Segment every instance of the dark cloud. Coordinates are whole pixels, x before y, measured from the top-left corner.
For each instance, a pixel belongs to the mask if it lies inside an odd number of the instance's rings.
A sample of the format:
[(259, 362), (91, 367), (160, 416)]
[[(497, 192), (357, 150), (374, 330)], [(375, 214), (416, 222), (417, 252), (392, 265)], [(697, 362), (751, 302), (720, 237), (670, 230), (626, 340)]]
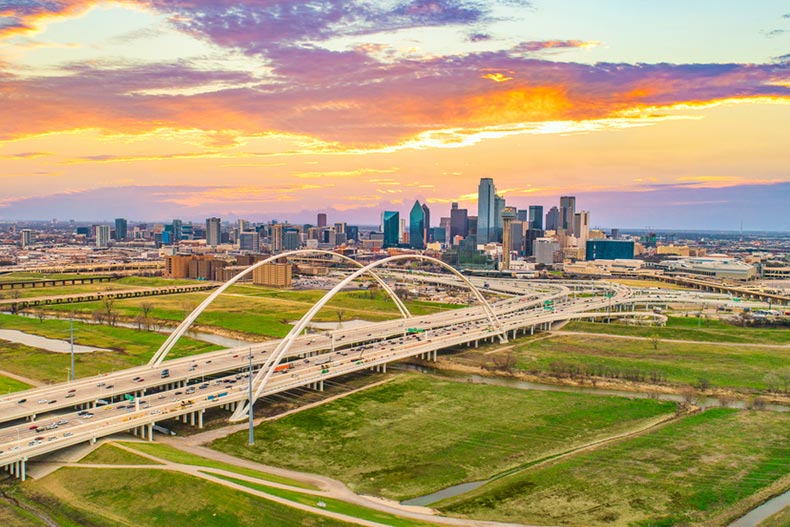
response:
[(477, 42), (488, 41), (492, 39), (492, 36), (488, 34), (484, 33), (473, 33), (467, 36), (467, 40), (471, 42)]

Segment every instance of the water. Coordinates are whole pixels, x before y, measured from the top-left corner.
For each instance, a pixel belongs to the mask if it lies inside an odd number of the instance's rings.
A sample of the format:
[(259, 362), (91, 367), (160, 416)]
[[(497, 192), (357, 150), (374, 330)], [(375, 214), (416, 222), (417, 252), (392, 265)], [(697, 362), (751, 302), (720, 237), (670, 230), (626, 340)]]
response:
[[(659, 400), (675, 402), (684, 402), (683, 397), (676, 394), (635, 392), (623, 390), (601, 389), (589, 387), (543, 384), (515, 379), (496, 377), (488, 377), (472, 374), (451, 375), (455, 378), (466, 379), (467, 382), (500, 386), (528, 390), (561, 392), (580, 393), (599, 395), (625, 397), (633, 399), (642, 399), (653, 398)], [(400, 368), (443, 376), (449, 376), (448, 372), (430, 367), (405, 364), (401, 364), (396, 367)], [(721, 407), (721, 401), (714, 397), (706, 397), (697, 399), (696, 404), (704, 409)], [(764, 409), (779, 412), (790, 412), (790, 406), (775, 404), (767, 404)], [(728, 408), (747, 409), (749, 404), (745, 401), (728, 401)]]
[[(24, 345), (57, 353), (71, 353), (70, 341), (53, 339), (29, 334), (21, 331), (15, 330), (0, 329), (0, 339)], [(110, 351), (112, 350), (74, 344), (74, 354), (81, 354), (102, 351)]]
[[(252, 342), (209, 333), (194, 331), (187, 331), (186, 336), (190, 338), (229, 348), (249, 346)], [(169, 334), (173, 332), (175, 328), (167, 327), (154, 327), (148, 330), (164, 334)], [(126, 322), (116, 322), (115, 326), (133, 329), (137, 329), (137, 324)], [(50, 315), (46, 315), (42, 318), (50, 320), (69, 320), (69, 317)], [(88, 319), (75, 319), (75, 321), (86, 324), (100, 324), (99, 322)], [(38, 314), (20, 313), (17, 315), (31, 318), (38, 318)]]

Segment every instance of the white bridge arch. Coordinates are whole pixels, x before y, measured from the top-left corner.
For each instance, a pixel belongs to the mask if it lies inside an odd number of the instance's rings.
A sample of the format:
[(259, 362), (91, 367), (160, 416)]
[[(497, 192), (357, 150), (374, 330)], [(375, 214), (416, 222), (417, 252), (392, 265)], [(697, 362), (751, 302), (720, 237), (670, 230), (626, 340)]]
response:
[(168, 337), (152, 357), (148, 364), (153, 367), (159, 366), (176, 343), (209, 305), (228, 288), (260, 266), (280, 259), (298, 255), (311, 254), (323, 254), (338, 257), (363, 269), (384, 289), (391, 298), (404, 318), (412, 318), (411, 314), (401, 300), (383, 279), (359, 262), (344, 255), (329, 251), (314, 249), (303, 249), (292, 251), (284, 252), (255, 263), (237, 274), (221, 286), (210, 295), (182, 321), (179, 325)]
[(503, 331), (502, 326), (491, 307), (479, 290), (463, 275), (451, 266), (440, 260), (420, 254), (405, 254), (388, 257), (364, 266), (345, 278), (316, 303), (310, 309), (281, 341), (258, 372), (253, 380), (254, 393), (251, 401), (239, 405), (229, 420), (236, 421), (246, 418), (248, 409), (260, 396), (267, 382), (273, 373), (279, 362), (292, 346), (296, 339), (312, 320), (315, 315), (339, 292), (355, 279), (377, 267), (396, 261), (410, 259), (417, 259), (437, 264), (451, 272), (462, 280), (469, 288), (483, 307), (490, 322), (497, 332), (501, 342), (507, 342), (507, 338)]

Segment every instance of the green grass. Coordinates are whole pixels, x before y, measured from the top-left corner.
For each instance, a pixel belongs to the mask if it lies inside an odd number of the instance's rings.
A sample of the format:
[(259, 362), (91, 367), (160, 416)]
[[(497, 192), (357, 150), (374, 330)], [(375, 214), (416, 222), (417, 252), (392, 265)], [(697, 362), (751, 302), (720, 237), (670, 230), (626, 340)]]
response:
[(764, 390), (768, 387), (763, 380), (766, 374), (788, 367), (788, 351), (781, 349), (743, 347), (736, 344), (729, 346), (708, 346), (696, 343), (660, 342), (656, 350), (650, 341), (619, 339), (601, 337), (595, 338), (573, 335), (561, 335), (546, 339), (529, 341), (516, 346), (514, 350), (519, 356), (519, 368), (534, 372), (551, 372), (553, 364), (561, 363), (581, 366), (592, 371), (598, 366), (621, 371), (636, 369), (646, 372), (659, 372), (671, 383), (696, 385), (702, 377), (715, 387)]
[(42, 520), (29, 513), (23, 509), (3, 499), (0, 503), (0, 524), (4, 527), (38, 527), (47, 525)]
[(663, 402), (548, 392), (531, 392), (495, 386), (476, 385), (417, 375), (403, 375), (393, 381), (326, 404), (259, 425), (256, 430), (256, 445), (247, 446), (246, 431), (213, 441), (212, 447), (236, 456), (340, 479), (359, 492), (400, 499), (424, 495), (461, 482), (480, 480), (539, 458), (625, 430), (674, 410), (674, 405)]
[(91, 452), (79, 461), (81, 464), (96, 464), (119, 465), (157, 465), (162, 464), (155, 461), (120, 448), (107, 442)]
[(785, 507), (783, 510), (768, 518), (759, 524), (759, 527), (790, 527), (790, 507)]
[(669, 317), (666, 327), (655, 327), (633, 326), (617, 323), (606, 324), (580, 321), (574, 321), (563, 327), (562, 331), (572, 331), (646, 337), (657, 335), (664, 339), (715, 342), (775, 344), (790, 344), (790, 330), (777, 328), (753, 328), (733, 326), (715, 319), (699, 320), (695, 317)]
[[(215, 327), (257, 336), (284, 337), (292, 327), (291, 322), (298, 320), (327, 292), (318, 290), (282, 290), (249, 285), (234, 285), (205, 310), (196, 322), (197, 326)], [(319, 312), (314, 320), (338, 322), (337, 312), (342, 311), (344, 321), (356, 318), (372, 321), (389, 320), (400, 316), (396, 306), (382, 291), (351, 291), (340, 293)], [(141, 314), (141, 303), (151, 303), (154, 307), (150, 314), (153, 319), (174, 323), (182, 320), (210, 293), (206, 292), (119, 300), (113, 306), (123, 318), (132, 319)], [(414, 315), (433, 313), (463, 306), (417, 301), (411, 301), (405, 303)], [(74, 309), (83, 314), (89, 314), (102, 308), (99, 301), (67, 305), (47, 306), (49, 310), (68, 312)]]
[(22, 485), (21, 493), (44, 508), (56, 518), (66, 518), (78, 525), (89, 526), (132, 525), (166, 525), (170, 527), (292, 527), (300, 526), (325, 527), (347, 526), (350, 524), (298, 510), (188, 475), (161, 470), (139, 469), (111, 469), (63, 468), (40, 480), (31, 480)]
[(425, 527), (436, 526), (437, 524), (424, 522), (400, 517), (394, 515), (335, 499), (322, 496), (318, 496), (277, 488), (224, 476), (214, 475), (217, 477), (250, 488), (283, 498), (304, 505), (315, 506), (319, 500), (325, 504), (325, 510), (383, 524), (394, 527)]
[(31, 387), (31, 386), (23, 382), (4, 376), (0, 375), (0, 396), (8, 393), (25, 390)]
[(219, 461), (208, 459), (167, 445), (151, 443), (125, 442), (123, 445), (170, 462), (212, 468), (219, 469), (272, 482), (310, 490), (317, 490), (315, 486), (286, 477), (259, 471)]
[[(75, 371), (78, 378), (145, 364), (168, 336), (161, 334), (124, 328), (74, 322), (75, 343), (113, 350), (75, 355)], [(3, 342), (0, 351), (0, 363), (4, 370), (35, 379), (58, 382), (65, 380), (70, 363), (70, 355), (50, 352), (15, 343)], [(21, 330), (27, 333), (57, 339), (69, 339), (69, 322), (65, 320), (39, 320), (0, 313), (0, 328)], [(184, 337), (179, 340), (168, 357), (173, 358), (215, 350), (221, 347)]]
[(55, 273), (47, 274), (28, 272), (16, 272), (12, 273), (0, 275), (0, 282), (4, 283), (13, 282), (22, 282), (37, 281), (59, 279), (84, 278), (85, 277), (96, 276), (91, 274), (61, 273)]
[(676, 525), (719, 524), (715, 517), (724, 515), (735, 504), (790, 473), (790, 445), (787, 440), (790, 427), (790, 415), (767, 412), (749, 412), (724, 409), (715, 409), (683, 419), (648, 434), (582, 453), (493, 482), (464, 495), (441, 502), (437, 506), (445, 512), (482, 519), (556, 525), (670, 526)]

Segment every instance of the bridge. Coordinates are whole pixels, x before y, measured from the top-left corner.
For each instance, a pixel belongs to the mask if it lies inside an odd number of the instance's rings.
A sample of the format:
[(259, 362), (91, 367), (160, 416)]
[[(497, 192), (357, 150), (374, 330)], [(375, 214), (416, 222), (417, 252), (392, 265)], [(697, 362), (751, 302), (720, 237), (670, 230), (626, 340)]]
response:
[[(508, 339), (550, 327), (555, 322), (573, 319), (632, 316), (636, 298), (631, 288), (603, 282), (584, 282), (585, 295), (575, 294), (575, 285), (541, 284), (539, 294), (521, 283), (499, 284), (510, 296), (489, 304), (477, 287), (467, 280), (464, 284), (478, 300), (479, 305), (418, 317), (403, 314), (404, 318), (319, 334), (301, 334), (316, 312), (351, 281), (389, 263), (410, 258), (431, 259), (421, 255), (400, 255), (369, 264), (350, 274), (311, 308), (284, 339), (167, 360), (167, 352), (210, 301), (199, 306), (158, 350), (148, 365), (14, 393), (0, 401), (0, 465), (19, 478), (26, 478), (26, 463), (31, 459), (86, 441), (94, 442), (101, 437), (126, 430), (152, 441), (155, 424), (173, 418), (202, 428), (205, 410), (220, 407), (232, 412), (231, 420), (243, 419), (256, 399), (297, 388), (323, 389), (325, 380), (365, 370), (386, 371), (388, 363), (412, 357), (435, 360), (439, 350), (461, 346), (477, 346), (482, 342)], [(208, 297), (214, 299), (228, 283)], [(251, 271), (253, 266), (239, 274), (236, 279)], [(249, 399), (250, 381), (255, 396)]]

